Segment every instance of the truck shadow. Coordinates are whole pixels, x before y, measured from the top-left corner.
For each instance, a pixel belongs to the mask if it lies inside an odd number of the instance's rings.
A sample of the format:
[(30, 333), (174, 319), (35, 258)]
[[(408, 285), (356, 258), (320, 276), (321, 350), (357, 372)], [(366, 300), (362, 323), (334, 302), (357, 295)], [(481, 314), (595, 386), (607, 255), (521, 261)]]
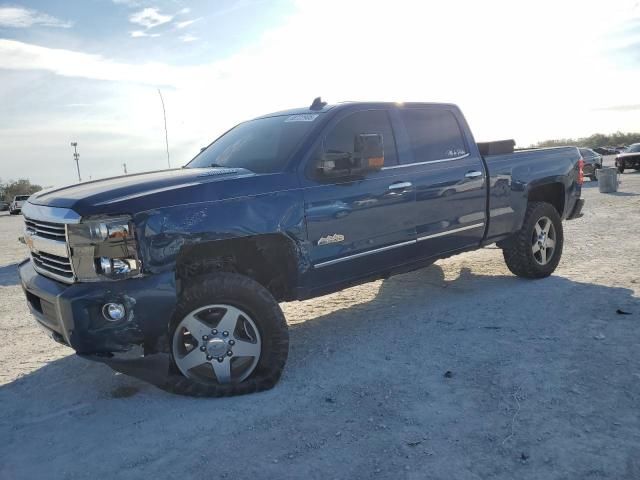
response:
[[(458, 271), (435, 266), (309, 301), (282, 304), (290, 324), (291, 350), (283, 378), (274, 389), (258, 394), (225, 399), (194, 399), (169, 394), (137, 379), (114, 372), (109, 367), (71, 355), (53, 361), (0, 387), (0, 436), (6, 445), (22, 445), (19, 457), (1, 454), (8, 462), (0, 470), (10, 479), (42, 451), (81, 470), (85, 464), (77, 462), (76, 451), (87, 451), (87, 441), (99, 443), (102, 456), (115, 459), (121, 451), (139, 452), (148, 448), (149, 458), (163, 457), (163, 442), (156, 444), (144, 433), (148, 427), (174, 442), (172, 458), (210, 447), (192, 435), (193, 426), (210, 424), (252, 444), (273, 445), (268, 426), (296, 415), (300, 430), (319, 428), (308, 416), (329, 414), (322, 409), (334, 408), (328, 423), (361, 421), (356, 404), (385, 415), (387, 424), (399, 415), (385, 398), (392, 390), (402, 397), (411, 421), (443, 424), (443, 431), (458, 430), (462, 438), (478, 429), (456, 420), (464, 412), (464, 419), (481, 418), (490, 425), (503, 425), (516, 387), (536, 394), (535, 402), (545, 402), (545, 408), (591, 411), (596, 408), (610, 409), (611, 398), (603, 397), (601, 379), (606, 376), (609, 393), (625, 387), (628, 392), (615, 405), (633, 403), (640, 389), (628, 380), (637, 367), (629, 334), (636, 329), (640, 305), (630, 289), (577, 282), (558, 276), (530, 282), (507, 274), (479, 275), (464, 267)], [(574, 396), (567, 390), (578, 384), (589, 395)], [(335, 410), (335, 402), (352, 402), (352, 407)], [(616, 314), (616, 308), (634, 313), (628, 316)], [(532, 437), (542, 427), (532, 425)], [(585, 355), (595, 358), (585, 365)], [(377, 430), (370, 435), (388, 435)]]
[[(437, 331), (439, 337), (449, 332), (501, 330), (517, 333), (524, 326), (531, 328), (531, 322), (518, 323), (532, 314), (536, 316), (549, 305), (553, 305), (555, 315), (566, 327), (580, 321), (580, 315), (592, 309), (601, 310), (603, 319), (616, 317), (616, 308), (640, 311), (640, 305), (630, 289), (577, 282), (556, 276), (534, 281), (524, 280), (508, 275), (477, 275), (467, 268), (462, 268), (456, 278), (446, 278), (441, 266), (435, 265), (423, 270), (356, 287), (315, 300), (282, 304), (290, 326), (290, 355), (283, 379), (274, 391), (291, 389), (297, 381), (305, 383), (312, 378), (308, 367), (329, 360), (354, 341), (371, 347), (372, 353), (380, 347), (382, 331), (387, 342), (403, 335), (424, 336), (424, 349), (430, 349), (429, 338)], [(149, 394), (165, 394), (144, 383), (113, 371), (108, 367), (70, 354), (0, 387), (0, 402), (16, 395), (20, 400), (18, 407), (23, 411), (47, 409), (43, 398), (65, 398), (67, 402), (73, 403), (89, 399), (109, 398), (118, 387), (135, 384), (136, 388)], [(4, 278), (4, 284), (18, 283), (14, 265), (0, 268), (0, 279)], [(23, 396), (23, 392), (45, 387), (47, 395)], [(544, 304), (534, 306), (526, 299), (532, 295)], [(569, 296), (582, 299), (580, 304), (566, 301)], [(357, 381), (358, 372), (352, 371), (353, 381)]]
[(20, 284), (18, 272), (18, 267), (19, 263), (14, 263), (0, 267), (0, 286), (9, 286), (16, 285)]

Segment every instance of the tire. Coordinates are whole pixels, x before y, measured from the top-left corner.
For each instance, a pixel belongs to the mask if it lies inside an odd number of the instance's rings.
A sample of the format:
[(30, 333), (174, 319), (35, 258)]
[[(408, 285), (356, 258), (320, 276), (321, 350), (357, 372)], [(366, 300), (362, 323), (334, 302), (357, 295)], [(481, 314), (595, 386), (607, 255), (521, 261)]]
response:
[(625, 166), (618, 166), (617, 169), (620, 174), (624, 173), (625, 168), (623, 167)]
[[(544, 202), (530, 202), (527, 207), (522, 228), (517, 232), (502, 246), (504, 259), (509, 270), (514, 274), (520, 277), (531, 279), (546, 278), (554, 272), (561, 258), (563, 246), (563, 231), (561, 217), (553, 206)], [(545, 223), (544, 218), (550, 221), (549, 234), (545, 236), (543, 242), (547, 243), (553, 230), (554, 247), (548, 254), (549, 247), (544, 248), (545, 253), (540, 251), (540, 237), (536, 233), (536, 226), (540, 227), (540, 223)], [(548, 255), (546, 263), (541, 263), (540, 255)], [(533, 252), (538, 243), (538, 253)]]
[[(289, 335), (285, 317), (279, 305), (267, 289), (249, 277), (233, 273), (220, 272), (215, 274), (199, 277), (188, 285), (179, 300), (173, 317), (169, 326), (169, 338), (171, 346), (171, 364), (167, 389), (172, 392), (183, 395), (217, 397), (240, 395), (271, 389), (278, 381), (284, 368), (288, 355)], [(182, 341), (189, 336), (185, 329), (183, 320), (197, 312), (210, 314), (213, 310), (215, 315), (225, 317), (228, 313), (216, 313), (221, 305), (234, 309), (243, 314), (235, 317), (238, 322), (246, 322), (249, 318), (250, 326), (245, 325), (243, 332), (257, 327), (257, 343), (260, 347), (257, 362), (246, 378), (233, 379), (232, 372), (227, 383), (220, 383), (214, 373), (216, 358), (209, 359), (209, 354), (216, 355), (208, 350), (202, 353), (204, 364), (187, 371), (190, 376), (193, 370), (205, 368), (207, 375), (211, 374), (211, 379), (188, 377), (182, 372), (178, 364), (183, 361), (178, 356)], [(225, 340), (229, 344), (222, 349), (239, 347), (229, 339), (236, 339), (238, 344), (242, 343), (237, 335), (237, 331), (229, 332), (223, 339), (222, 332), (218, 332), (208, 343), (197, 339), (198, 345), (193, 347), (193, 351), (209, 348), (209, 342)], [(228, 358), (223, 353), (218, 359), (222, 358), (220, 365), (228, 361), (230, 365), (238, 365), (231, 360), (236, 356)]]
[(16, 215), (16, 212), (12, 210), (10, 210), (9, 213), (11, 215)]
[(591, 181), (595, 182), (597, 181), (597, 177), (594, 173), (594, 175), (589, 176), (590, 180)]

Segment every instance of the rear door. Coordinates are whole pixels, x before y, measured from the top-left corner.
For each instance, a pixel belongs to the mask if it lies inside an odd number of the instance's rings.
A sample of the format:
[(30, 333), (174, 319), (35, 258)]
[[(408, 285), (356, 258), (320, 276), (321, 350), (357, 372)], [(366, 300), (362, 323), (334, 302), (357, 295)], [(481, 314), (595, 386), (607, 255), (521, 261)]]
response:
[(418, 255), (422, 258), (479, 245), (484, 235), (486, 219), (486, 174), (483, 162), (476, 148), (470, 148), (474, 138), (466, 138), (462, 127), (464, 120), (456, 107), (444, 105), (406, 107), (397, 109), (393, 118), (404, 128), (395, 128), (405, 134), (399, 141), (408, 145), (400, 159), (400, 164), (390, 169), (407, 171), (416, 190), (415, 216)]
[(391, 167), (399, 165), (394, 135), (387, 109), (370, 109), (353, 112), (344, 112), (329, 124), (309, 159), (302, 180), (304, 192), (305, 213), (312, 271), (307, 287), (314, 288), (368, 275), (411, 260), (415, 253), (416, 232), (414, 215), (415, 191), (410, 181), (408, 171), (391, 169), (372, 172), (361, 178), (323, 178), (314, 168), (323, 152), (333, 153), (354, 152), (354, 138), (360, 134), (379, 134), (383, 136), (384, 148), (384, 166)]

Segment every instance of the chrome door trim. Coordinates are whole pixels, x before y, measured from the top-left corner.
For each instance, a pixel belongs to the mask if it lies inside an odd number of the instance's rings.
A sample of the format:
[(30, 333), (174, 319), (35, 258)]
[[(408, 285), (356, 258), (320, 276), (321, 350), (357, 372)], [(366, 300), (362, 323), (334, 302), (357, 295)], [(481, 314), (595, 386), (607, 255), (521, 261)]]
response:
[(398, 243), (355, 254), (337, 258), (327, 261), (314, 264), (314, 268), (320, 268), (336, 264), (342, 262), (358, 258), (372, 254), (381, 252), (389, 250), (416, 243), (416, 240), (407, 241)]
[(427, 161), (421, 162), (416, 162), (408, 164), (393, 165), (393, 166), (384, 167), (380, 170), (388, 170), (408, 167), (424, 165), (429, 164), (440, 163), (458, 160), (466, 158), (471, 154), (467, 153), (457, 157), (441, 159)]
[(410, 182), (397, 182), (399, 183), (390, 184), (388, 188), (389, 190), (404, 189), (408, 188), (412, 186), (412, 183)]
[(479, 228), (485, 226), (484, 222), (470, 225), (433, 234), (424, 236), (417, 238), (417, 242), (449, 235), (468, 230)]

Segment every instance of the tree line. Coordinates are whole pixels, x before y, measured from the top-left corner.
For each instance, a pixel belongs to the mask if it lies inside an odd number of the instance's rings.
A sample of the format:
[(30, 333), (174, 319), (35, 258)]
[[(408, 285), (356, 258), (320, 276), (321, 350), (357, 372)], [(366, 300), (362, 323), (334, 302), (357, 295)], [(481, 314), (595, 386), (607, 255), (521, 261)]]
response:
[(619, 131), (611, 134), (607, 134), (597, 133), (590, 136), (576, 139), (568, 138), (540, 141), (532, 147), (574, 146), (592, 148), (597, 147), (610, 146), (614, 147), (623, 146), (627, 146), (634, 143), (640, 143), (640, 133), (624, 132)]
[(7, 201), (11, 201), (16, 195), (30, 195), (42, 189), (41, 185), (33, 184), (27, 179), (10, 180), (4, 183), (0, 178), (0, 200)]

